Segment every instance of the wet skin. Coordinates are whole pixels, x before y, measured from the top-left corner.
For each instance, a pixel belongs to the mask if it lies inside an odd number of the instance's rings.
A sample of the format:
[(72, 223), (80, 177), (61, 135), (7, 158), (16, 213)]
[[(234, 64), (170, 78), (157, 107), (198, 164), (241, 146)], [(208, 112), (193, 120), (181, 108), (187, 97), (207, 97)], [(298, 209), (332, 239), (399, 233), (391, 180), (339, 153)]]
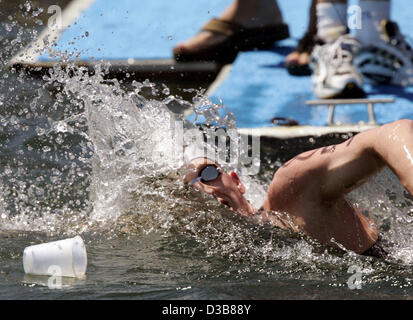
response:
[[(222, 170), (222, 173), (215, 180), (208, 182), (203, 182), (199, 181), (194, 183), (194, 187), (207, 194), (211, 195), (223, 204), (227, 205), (230, 209), (245, 215), (250, 215), (257, 211), (244, 197), (245, 189), (244, 185), (241, 182), (234, 170), (228, 173)], [(188, 172), (185, 177), (184, 182), (189, 183), (199, 176), (202, 169), (203, 169), (208, 165), (216, 165), (216, 163), (206, 158), (198, 158), (191, 161), (188, 168)]]
[[(287, 162), (275, 173), (263, 205), (264, 211), (259, 212), (244, 198), (245, 188), (234, 172), (222, 173), (216, 180), (207, 183), (195, 182), (194, 187), (212, 196), (241, 214), (262, 221), (268, 221), (277, 226), (305, 233), (326, 245), (343, 248), (359, 253), (365, 252), (377, 241), (378, 231), (374, 221), (364, 216), (346, 199), (345, 195), (360, 185), (387, 165), (398, 177), (405, 188), (413, 195), (413, 120), (400, 120), (389, 124), (363, 132), (340, 144), (312, 150), (299, 155)], [(215, 164), (210, 159), (199, 158), (192, 161), (184, 181), (188, 183), (197, 177), (202, 169), (208, 164)]]

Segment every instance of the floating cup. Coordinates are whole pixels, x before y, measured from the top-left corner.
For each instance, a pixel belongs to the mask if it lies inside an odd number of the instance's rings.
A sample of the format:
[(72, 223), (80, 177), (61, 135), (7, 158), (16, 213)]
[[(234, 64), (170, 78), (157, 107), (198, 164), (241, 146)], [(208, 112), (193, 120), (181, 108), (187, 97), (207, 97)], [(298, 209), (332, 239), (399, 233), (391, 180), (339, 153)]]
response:
[(87, 255), (84, 243), (80, 235), (73, 238), (46, 243), (31, 246), (24, 248), (23, 261), (24, 270), (26, 274), (36, 275), (57, 276), (81, 278), (85, 276), (87, 265)]

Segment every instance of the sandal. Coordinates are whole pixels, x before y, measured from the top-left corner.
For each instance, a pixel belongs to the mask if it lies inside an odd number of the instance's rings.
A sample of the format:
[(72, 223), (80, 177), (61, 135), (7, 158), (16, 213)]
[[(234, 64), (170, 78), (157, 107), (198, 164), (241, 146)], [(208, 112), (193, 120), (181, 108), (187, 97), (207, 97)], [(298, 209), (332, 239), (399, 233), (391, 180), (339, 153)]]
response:
[(289, 32), (288, 25), (284, 24), (280, 24), (254, 28), (246, 28), (239, 24), (219, 19), (213, 19), (205, 25), (201, 31), (209, 31), (226, 35), (226, 40), (201, 51), (193, 53), (181, 53), (174, 49), (174, 57), (177, 62), (200, 61), (214, 61), (220, 63), (229, 63), (233, 62), (240, 51), (247, 51), (257, 49), (262, 49), (270, 47), (277, 41), (285, 39), (289, 37)]
[[(312, 0), (309, 14), (310, 18), (307, 30), (305, 34), (300, 40), (297, 46), (293, 51), (299, 54), (306, 53), (310, 55), (317, 41), (316, 37), (317, 33), (317, 19), (316, 8), (317, 2), (316, 0)], [(298, 62), (286, 64), (286, 67), (289, 73), (289, 74), (297, 76), (307, 76), (312, 74), (312, 70), (309, 64), (303, 64)]]

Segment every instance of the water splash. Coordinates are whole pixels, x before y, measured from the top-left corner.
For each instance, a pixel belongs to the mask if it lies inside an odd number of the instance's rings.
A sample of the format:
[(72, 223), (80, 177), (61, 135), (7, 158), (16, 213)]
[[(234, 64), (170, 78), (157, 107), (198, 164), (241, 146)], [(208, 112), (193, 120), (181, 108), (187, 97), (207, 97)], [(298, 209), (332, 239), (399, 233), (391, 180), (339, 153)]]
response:
[[(124, 90), (118, 80), (104, 80), (105, 66), (101, 66), (94, 75), (89, 75), (84, 69), (73, 66), (64, 69), (58, 64), (32, 98), (27, 113), (36, 124), (35, 128), (24, 131), (25, 140), (5, 143), (10, 147), (21, 149), (22, 159), (16, 162), (16, 167), (8, 166), (1, 175), (9, 181), (3, 185), (3, 195), (14, 197), (12, 209), (6, 205), (2, 227), (7, 228), (19, 228), (23, 230), (72, 233), (112, 229), (123, 233), (144, 232), (176, 232), (190, 235), (208, 248), (208, 254), (224, 256), (232, 260), (265, 261), (281, 260), (291, 266), (303, 263), (307, 266), (335, 263), (347, 261), (319, 251), (318, 246), (307, 239), (277, 230), (262, 230), (239, 221), (213, 200), (184, 185), (181, 180), (180, 163), (170, 150), (174, 137), (171, 125), (177, 119), (183, 119), (169, 110), (168, 104), (180, 98), (170, 96), (160, 101), (144, 98), (142, 90), (155, 90), (154, 84), (133, 82), (131, 90)], [(396, 181), (387, 189), (390, 174), (386, 173), (378, 180), (365, 186), (352, 195), (357, 205), (372, 208), (382, 229), (389, 220), (392, 231), (387, 233), (389, 238), (395, 237), (407, 220), (401, 218), (402, 214), (389, 216), (395, 205), (389, 198), (389, 190), (395, 191), (398, 187)], [(181, 101), (182, 106), (193, 109), (197, 118), (202, 116), (207, 122), (236, 128), (234, 119), (230, 115), (220, 116), (220, 110), (224, 106), (214, 104), (201, 95), (197, 95), (192, 103)], [(249, 198), (254, 200), (257, 207), (261, 204), (265, 193), (265, 182), (255, 177), (241, 177), (249, 192)], [(24, 128), (24, 122), (18, 115), (3, 119), (4, 127), (9, 131), (13, 128)], [(38, 159), (40, 170), (38, 176), (33, 173), (30, 162), (33, 158)], [(39, 122), (46, 109), (49, 117)], [(162, 152), (164, 156), (153, 159), (153, 154)], [(404, 230), (406, 240), (413, 232)], [(53, 99), (47, 98), (46, 92), (52, 92)], [(388, 216), (380, 216), (383, 210)]]

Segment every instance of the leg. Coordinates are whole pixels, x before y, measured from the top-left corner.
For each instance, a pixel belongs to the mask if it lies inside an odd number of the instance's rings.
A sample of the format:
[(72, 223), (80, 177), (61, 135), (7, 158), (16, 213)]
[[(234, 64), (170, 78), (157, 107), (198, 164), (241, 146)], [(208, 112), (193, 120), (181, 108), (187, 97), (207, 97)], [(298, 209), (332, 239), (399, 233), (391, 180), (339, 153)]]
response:
[(346, 22), (347, 22), (347, 0), (317, 0), (316, 8), (317, 24), (317, 37), (322, 41), (328, 43), (332, 42), (342, 35), (347, 32)]
[[(221, 14), (220, 19), (226, 21), (237, 23), (247, 28), (261, 27), (261, 26), (281, 24), (282, 22), (282, 15), (277, 3), (273, 0), (234, 0), (234, 2)], [(178, 44), (174, 49), (174, 53), (195, 53), (220, 43), (226, 39), (226, 35), (209, 31), (202, 31), (186, 42)]]
[(324, 43), (324, 45), (318, 45), (313, 49), (312, 58), (314, 68), (312, 78), (314, 94), (322, 99), (341, 98), (364, 98), (366, 94), (363, 89), (363, 79), (359, 71), (354, 65), (354, 61), (356, 54), (360, 48), (360, 44), (354, 36), (348, 33), (347, 22), (347, 8), (346, 1), (340, 0), (318, 0), (316, 7), (317, 15), (317, 37), (320, 43)]
[(356, 36), (360, 42), (364, 45), (370, 45), (375, 43), (381, 40), (382, 28), (382, 20), (390, 20), (390, 0), (360, 0), (359, 4), (362, 11), (368, 13), (363, 16), (361, 29), (356, 29)]
[(310, 17), (307, 31), (303, 37), (300, 40), (295, 50), (286, 57), (285, 64), (290, 74), (297, 75), (307, 75), (311, 74), (311, 70), (308, 67), (310, 60), (310, 55), (315, 44), (315, 39), (317, 32), (317, 25), (316, 6), (317, 0), (312, 0), (309, 13)]
[(307, 33), (304, 36), (300, 41), (296, 49), (291, 54), (286, 57), (286, 66), (290, 74), (297, 75), (307, 75), (311, 74), (311, 69), (307, 68), (310, 61), (310, 55), (317, 41), (328, 43), (332, 42), (347, 31), (346, 24), (346, 15), (347, 13), (346, 0), (312, 0), (310, 11), (310, 20)]

